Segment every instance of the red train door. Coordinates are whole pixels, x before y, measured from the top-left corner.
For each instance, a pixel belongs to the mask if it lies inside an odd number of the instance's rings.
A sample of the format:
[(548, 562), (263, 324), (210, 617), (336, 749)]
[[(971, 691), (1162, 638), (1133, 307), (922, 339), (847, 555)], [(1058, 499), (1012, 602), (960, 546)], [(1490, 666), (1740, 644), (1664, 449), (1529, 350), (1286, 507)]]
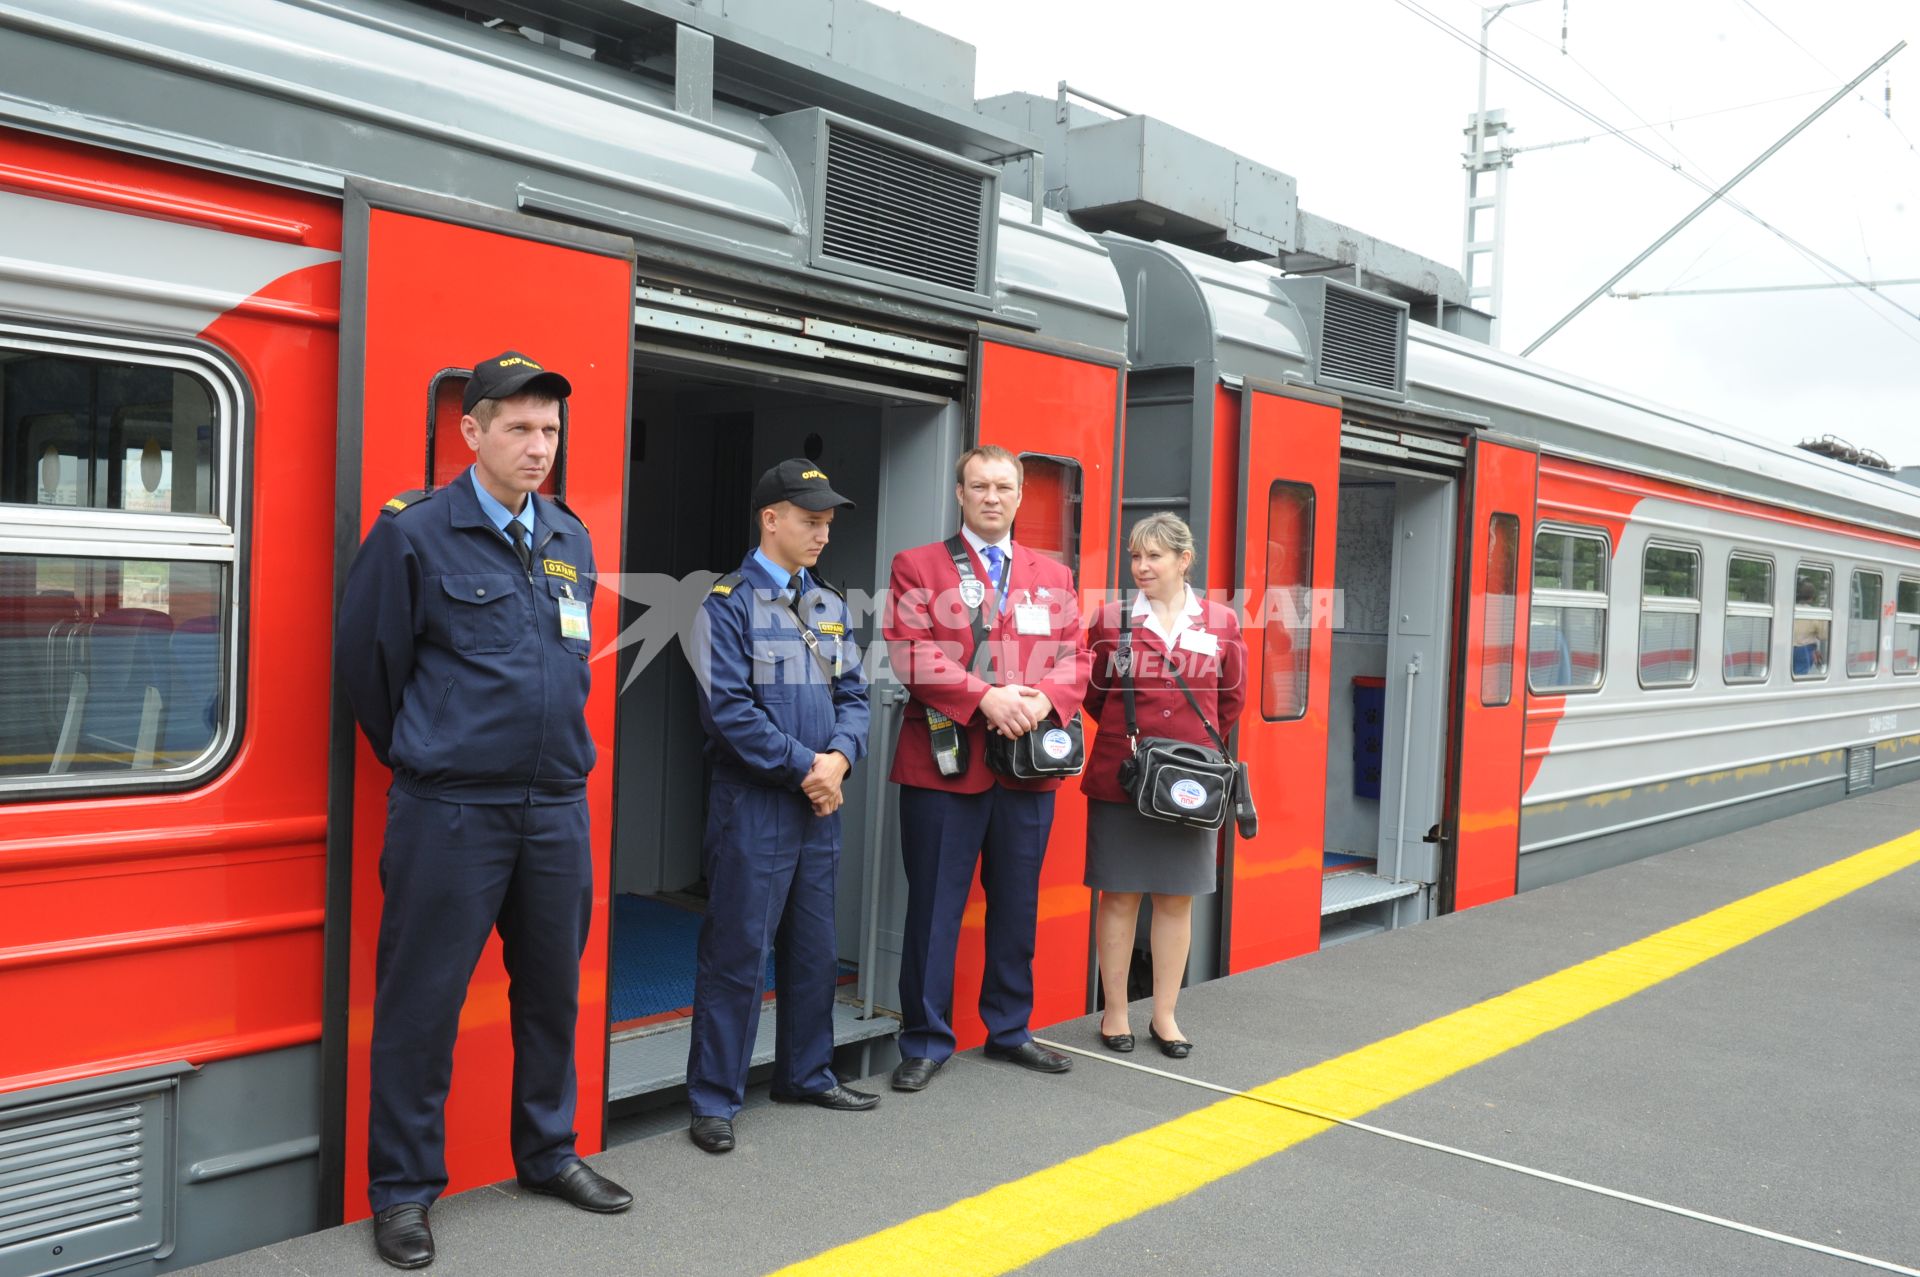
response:
[(1461, 654), (1454, 721), (1459, 727), (1451, 770), (1450, 820), (1442, 868), (1442, 910), (1462, 909), (1514, 894), (1516, 882), (1525, 721), (1524, 641), (1527, 631), (1538, 453), (1529, 445), (1481, 436), (1473, 439), (1467, 503), (1461, 632), (1455, 646)]
[(1260, 823), (1257, 838), (1242, 841), (1229, 828), (1222, 880), (1226, 972), (1238, 972), (1314, 950), (1319, 941), (1331, 668), (1332, 610), (1339, 483), (1340, 411), (1337, 402), (1247, 383), (1241, 393), (1236, 572), (1235, 588), (1243, 594), (1252, 686), (1237, 732), (1238, 756), (1249, 765)]
[[(1023, 458), (1024, 491), (1013, 534), (1020, 543), (1061, 560), (1073, 571), (1083, 600), (1098, 600), (1111, 588), (1124, 385), (1117, 355), (1111, 366), (990, 340), (979, 345), (978, 443), (1004, 446)], [(1055, 817), (1041, 874), (1034, 968), (1035, 995), (1032, 1022), (1037, 1027), (1083, 1015), (1088, 1008), (1091, 895), (1084, 883), (1086, 799), (1071, 781), (1056, 792)], [(984, 960), (984, 895), (976, 874), (957, 952), (953, 1022), (960, 1050), (981, 1044), (987, 1036), (977, 1010)]]
[[(593, 533), (596, 563), (603, 576), (619, 572), (632, 333), (633, 261), (631, 241), (386, 188), (352, 185), (347, 192), (341, 344), (336, 591), (360, 542), (390, 495), (443, 482), (460, 472), (444, 436), (459, 422), (458, 386), (469, 361), (504, 348), (521, 350), (566, 374), (573, 385), (558, 471), (568, 506)], [(378, 873), (388, 779), (336, 696), (329, 825), (328, 983), (325, 1049), (329, 1146), (321, 1182), (341, 1198), (323, 1202), (323, 1217), (364, 1217), (370, 1037), (376, 940), (382, 905)], [(512, 1051), (507, 1014), (507, 983), (495, 935), (473, 975), (462, 1017), (446, 1124), (450, 1193), (513, 1175), (508, 1126)], [(583, 963), (576, 1053), (580, 1152), (602, 1147), (615, 683), (610, 660), (596, 670), (587, 713), (601, 756), (588, 784), (595, 872), (595, 920)], [(616, 593), (598, 589), (589, 626), (598, 637), (617, 632)]]

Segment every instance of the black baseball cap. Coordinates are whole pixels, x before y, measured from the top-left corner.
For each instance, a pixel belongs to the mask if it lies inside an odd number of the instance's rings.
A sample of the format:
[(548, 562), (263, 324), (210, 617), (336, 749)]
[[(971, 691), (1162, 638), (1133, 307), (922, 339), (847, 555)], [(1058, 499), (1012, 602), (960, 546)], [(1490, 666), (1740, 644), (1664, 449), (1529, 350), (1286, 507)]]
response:
[(527, 392), (545, 393), (564, 400), (571, 392), (570, 382), (557, 372), (550, 371), (520, 352), (509, 350), (475, 364), (463, 396), (463, 411), (469, 413), (482, 399), (500, 399)]
[(803, 509), (821, 511), (843, 506), (853, 508), (855, 503), (832, 489), (826, 475), (815, 462), (805, 458), (794, 458), (779, 463), (762, 474), (753, 491), (752, 504), (755, 510), (783, 501), (788, 501)]

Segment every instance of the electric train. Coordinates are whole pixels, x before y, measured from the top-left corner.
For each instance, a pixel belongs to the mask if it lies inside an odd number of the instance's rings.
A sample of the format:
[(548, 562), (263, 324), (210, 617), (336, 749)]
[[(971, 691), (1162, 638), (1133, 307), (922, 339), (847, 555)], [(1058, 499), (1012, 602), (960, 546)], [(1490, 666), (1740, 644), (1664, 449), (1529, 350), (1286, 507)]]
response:
[[(366, 1068), (385, 777), (344, 713), (331, 664), (332, 604), (358, 542), (387, 497), (457, 475), (462, 360), (506, 346), (531, 352), (574, 383), (553, 488), (591, 529), (605, 577), (591, 622), (601, 654), (588, 714), (603, 760), (589, 783), (597, 885), (578, 1032), (581, 1151), (600, 1148), (608, 1109), (671, 1091), (679, 1007), (627, 1007), (630, 965), (662, 964), (660, 913), (697, 914), (704, 779), (693, 687), (672, 619), (739, 555), (752, 476), (783, 456), (815, 457), (861, 513), (837, 523), (825, 567), (853, 596), (876, 596), (893, 551), (951, 531), (951, 458), (973, 442), (1007, 445), (1027, 463), (1017, 536), (1069, 564), (1088, 600), (1124, 585), (1124, 530), (1145, 512), (1174, 509), (1196, 529), (1196, 580), (1247, 608), (1256, 687), (1235, 744), (1254, 774), (1259, 836), (1222, 835), (1220, 892), (1196, 906), (1193, 980), (1254, 968), (1908, 778), (1920, 748), (1920, 492), (1498, 353), (1385, 292), (1078, 223), (1042, 204), (1037, 134), (973, 109), (970, 50), (893, 15), (842, 3), (830, 36), (791, 13), (641, 0), (622, 6), (384, 0), (0, 0), (0, 1047), (0, 1273), (162, 1272), (364, 1215)], [(877, 663), (872, 755), (849, 788), (837, 927), (849, 978), (836, 1035), (867, 1066), (885, 1065), (904, 890), (886, 770), (904, 694)], [(454, 1190), (508, 1176), (506, 978), (491, 947), (469, 989), (447, 1114)], [(1063, 789), (1042, 880), (1035, 1026), (1084, 1014), (1094, 1003), (1082, 798)], [(981, 917), (969, 914), (955, 997), (963, 1046), (976, 1043)]]

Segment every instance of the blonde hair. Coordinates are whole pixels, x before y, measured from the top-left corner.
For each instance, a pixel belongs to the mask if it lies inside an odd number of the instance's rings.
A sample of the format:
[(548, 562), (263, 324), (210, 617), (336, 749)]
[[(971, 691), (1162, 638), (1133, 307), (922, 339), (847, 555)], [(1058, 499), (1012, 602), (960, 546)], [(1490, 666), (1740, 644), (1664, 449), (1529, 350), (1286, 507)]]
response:
[(1188, 524), (1178, 516), (1167, 512), (1161, 512), (1147, 516), (1134, 524), (1129, 534), (1127, 546), (1130, 553), (1141, 550), (1151, 543), (1166, 549), (1177, 558), (1181, 555), (1193, 552), (1195, 547), (1194, 537)]

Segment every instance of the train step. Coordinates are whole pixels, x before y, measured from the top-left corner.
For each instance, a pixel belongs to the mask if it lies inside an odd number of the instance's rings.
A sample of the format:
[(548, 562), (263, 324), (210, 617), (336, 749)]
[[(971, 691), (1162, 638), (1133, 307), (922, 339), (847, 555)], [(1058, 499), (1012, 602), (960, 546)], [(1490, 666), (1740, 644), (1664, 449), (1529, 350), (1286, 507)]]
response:
[[(608, 1102), (626, 1100), (682, 1086), (685, 1082), (691, 1019), (682, 1016), (670, 1022), (615, 1034), (609, 1046)], [(899, 1030), (899, 1020), (878, 1012), (872, 1020), (862, 1019), (859, 1005), (837, 1000), (833, 1013), (834, 1047), (894, 1036)], [(750, 1065), (756, 1067), (774, 1061), (775, 1005), (771, 998), (763, 1005)]]
[(1419, 882), (1393, 879), (1361, 871), (1349, 871), (1324, 876), (1323, 880), (1321, 913), (1323, 917), (1378, 904), (1418, 893), (1422, 886)]

